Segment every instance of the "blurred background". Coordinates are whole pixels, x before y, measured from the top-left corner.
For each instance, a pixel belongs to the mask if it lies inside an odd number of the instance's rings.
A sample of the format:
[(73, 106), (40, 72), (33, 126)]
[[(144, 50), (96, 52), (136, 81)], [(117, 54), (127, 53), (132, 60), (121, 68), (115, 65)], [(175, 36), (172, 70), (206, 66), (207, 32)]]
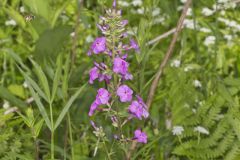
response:
[[(240, 66), (240, 2), (236, 0), (199, 0), (193, 2), (187, 13), (187, 17), (184, 22), (184, 27), (178, 39), (176, 47), (160, 81), (150, 111), (150, 118), (144, 122), (134, 122), (126, 127), (126, 132), (131, 138), (135, 126), (140, 123), (149, 136), (149, 142), (145, 145), (139, 145), (133, 154), (131, 159), (165, 159), (180, 160), (189, 159), (198, 160), (217, 159), (236, 160), (240, 159), (240, 120), (239, 116)], [(32, 98), (27, 85), (14, 60), (10, 53), (18, 55), (23, 63), (31, 70), (33, 67), (29, 58), (34, 59), (43, 69), (49, 79), (53, 79), (52, 76), (58, 55), (62, 54), (65, 58), (71, 54), (71, 70), (68, 79), (69, 93), (89, 81), (88, 72), (93, 65), (94, 59), (86, 55), (93, 40), (101, 35), (96, 25), (99, 19), (112, 4), (112, 0), (0, 0), (0, 7), (0, 147), (0, 159), (6, 160), (23, 159), (33, 159), (36, 151), (33, 147), (34, 141), (38, 149), (40, 159), (49, 159), (49, 131), (44, 123), (37, 138), (32, 136), (31, 130), (16, 110), (24, 115), (28, 116), (32, 114), (36, 121), (41, 121), (41, 116)], [(140, 93), (146, 101), (151, 83), (166, 52), (170, 43), (172, 36), (164, 36), (157, 41), (156, 38), (175, 28), (186, 0), (118, 0), (118, 8), (122, 9), (124, 19), (129, 20), (128, 33), (136, 39), (140, 46), (141, 50), (140, 54), (133, 54), (129, 55), (130, 69), (135, 79), (128, 83), (136, 92)], [(87, 114), (90, 106), (96, 94), (96, 90), (104, 84), (94, 83), (94, 85), (88, 85), (84, 91), (74, 103), (69, 112), (71, 119), (71, 129), (75, 159), (106, 159), (103, 146), (98, 144), (90, 123), (90, 119)], [(72, 159), (68, 142), (68, 123), (64, 121), (56, 133), (56, 158), (61, 159)], [(112, 149), (112, 159), (122, 159), (125, 151), (121, 145), (116, 144)], [(104, 126), (107, 137), (111, 136), (112, 128), (110, 123), (96, 116), (93, 120)], [(55, 102), (55, 114), (58, 115), (62, 101), (62, 93), (59, 92)], [(97, 156), (92, 156), (97, 146)], [(184, 129), (182, 131), (176, 130), (176, 126)], [(32, 77), (37, 83), (37, 76)], [(111, 141), (107, 144), (111, 147)]]

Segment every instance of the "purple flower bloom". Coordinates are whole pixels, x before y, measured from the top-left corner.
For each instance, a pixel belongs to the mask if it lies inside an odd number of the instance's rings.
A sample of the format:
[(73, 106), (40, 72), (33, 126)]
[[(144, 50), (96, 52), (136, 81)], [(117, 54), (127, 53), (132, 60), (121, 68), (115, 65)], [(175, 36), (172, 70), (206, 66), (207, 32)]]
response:
[(92, 52), (96, 54), (98, 54), (105, 51), (106, 49), (106, 38), (104, 37), (99, 37), (98, 39), (97, 37), (91, 46), (91, 48), (89, 52), (88, 51), (88, 55), (91, 55), (92, 53)]
[(132, 39), (131, 38), (130, 43), (131, 48), (135, 49), (136, 52), (140, 52), (140, 50), (139, 46), (135, 40)]
[(110, 98), (110, 94), (106, 89), (102, 88), (101, 87), (98, 91), (98, 93), (96, 97), (96, 102), (98, 105), (107, 104)]
[(107, 25), (103, 25), (97, 24), (97, 26), (102, 32), (106, 32), (109, 28), (109, 26)]
[(128, 66), (129, 66), (128, 62), (127, 62), (122, 59), (118, 57), (114, 59), (113, 70), (116, 74), (117, 73), (124, 75), (128, 73)]
[(92, 68), (89, 73), (89, 78), (90, 76), (89, 83), (92, 84), (93, 84), (93, 81), (98, 78), (99, 78), (99, 75), (100, 71), (99, 70), (96, 66)]
[(147, 141), (147, 137), (146, 133), (142, 132), (140, 129), (136, 129), (138, 130), (135, 130), (134, 135), (134, 139), (135, 139), (140, 143), (145, 143), (146, 145)]
[(126, 80), (132, 80), (133, 78), (132, 74), (128, 73), (124, 75), (123, 79)]
[(90, 110), (88, 114), (90, 116), (92, 116), (97, 108), (98, 108), (98, 105), (95, 100), (91, 105)]
[(116, 8), (117, 4), (116, 0), (114, 0), (113, 3), (112, 7), (113, 5), (113, 8)]
[(132, 96), (133, 92), (127, 85), (121, 85), (117, 90), (117, 94), (120, 98), (120, 101), (123, 102), (130, 102), (132, 100)]
[(100, 74), (99, 76), (99, 80), (100, 82), (104, 80), (107, 82), (105, 83), (110, 83), (111, 77), (112, 79), (111, 75), (104, 74)]
[(121, 26), (122, 25), (124, 26), (128, 24), (128, 20), (124, 20), (121, 22)]
[(141, 120), (143, 118), (141, 117), (148, 118), (149, 114), (148, 112), (145, 104), (139, 96), (140, 100), (139, 98), (138, 101), (133, 101), (129, 107), (128, 109), (130, 114), (131, 114), (135, 117)]

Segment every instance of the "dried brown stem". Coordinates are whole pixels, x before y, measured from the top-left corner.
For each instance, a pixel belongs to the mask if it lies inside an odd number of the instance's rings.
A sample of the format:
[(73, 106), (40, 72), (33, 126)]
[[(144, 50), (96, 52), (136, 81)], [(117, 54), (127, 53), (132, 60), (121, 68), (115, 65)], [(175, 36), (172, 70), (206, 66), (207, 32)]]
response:
[(174, 32), (173, 38), (171, 42), (168, 50), (161, 64), (160, 65), (155, 77), (152, 83), (149, 93), (147, 101), (148, 110), (149, 109), (153, 100), (156, 89), (162, 74), (165, 67), (173, 52), (174, 48), (175, 47), (178, 36), (182, 28), (184, 20), (186, 17), (188, 8), (190, 7), (192, 0), (188, 0), (185, 4), (184, 8), (182, 12), (182, 14), (178, 22), (175, 33)]
[[(185, 19), (187, 14), (187, 10), (188, 10), (192, 2), (192, 0), (188, 0), (185, 4), (185, 5), (180, 18), (179, 19), (174, 35), (169, 47), (168, 51), (167, 51), (165, 56), (161, 64), (160, 65), (155, 78), (152, 84), (150, 89), (149, 94), (147, 101), (148, 110), (150, 108), (155, 92), (159, 81), (162, 74), (163, 70), (172, 54), (177, 40), (179, 34), (182, 28), (184, 20)], [(133, 141), (130, 148), (129, 152), (127, 154), (127, 160), (130, 160), (131, 158), (132, 152), (135, 150), (137, 143), (136, 141)]]
[(174, 28), (162, 34), (151, 40), (147, 43), (147, 45), (151, 45), (154, 44), (154, 43), (159, 41), (163, 39), (168, 37), (170, 35), (176, 32), (176, 28)]

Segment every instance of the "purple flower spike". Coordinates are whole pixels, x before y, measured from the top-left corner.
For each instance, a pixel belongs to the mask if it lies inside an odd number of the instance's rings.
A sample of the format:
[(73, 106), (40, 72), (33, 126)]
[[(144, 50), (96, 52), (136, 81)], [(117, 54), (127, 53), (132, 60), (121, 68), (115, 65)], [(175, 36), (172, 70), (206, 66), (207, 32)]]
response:
[(92, 116), (97, 108), (98, 108), (98, 105), (95, 100), (91, 105), (90, 110), (88, 114), (90, 116)]
[(136, 131), (135, 129), (134, 135), (134, 139), (135, 139), (140, 143), (145, 143), (146, 145), (147, 141), (147, 136), (145, 132), (143, 132), (139, 129), (137, 129)]
[(98, 39), (97, 37), (91, 46), (91, 50), (88, 52), (88, 56), (89, 54), (90, 56), (92, 51), (94, 54), (98, 54), (105, 51), (106, 49), (106, 38), (104, 37), (99, 37)]
[(92, 68), (89, 73), (89, 78), (90, 76), (89, 83), (92, 84), (93, 84), (93, 81), (98, 78), (99, 78), (99, 75), (100, 71), (99, 70), (96, 66)]
[(128, 68), (129, 64), (125, 61), (122, 59), (118, 57), (119, 58), (115, 58), (114, 61), (113, 70), (116, 74), (117, 73), (124, 75), (128, 73)]
[(98, 105), (107, 104), (110, 98), (110, 94), (106, 89), (102, 88), (101, 87), (98, 91), (98, 93), (96, 97), (96, 102)]
[(135, 51), (139, 53), (140, 51), (140, 50), (139, 46), (135, 40), (131, 39), (130, 42), (130, 44), (131, 48), (135, 49)]
[(123, 102), (130, 102), (132, 100), (132, 96), (133, 92), (127, 85), (121, 85), (117, 90), (117, 94), (120, 98), (120, 101)]

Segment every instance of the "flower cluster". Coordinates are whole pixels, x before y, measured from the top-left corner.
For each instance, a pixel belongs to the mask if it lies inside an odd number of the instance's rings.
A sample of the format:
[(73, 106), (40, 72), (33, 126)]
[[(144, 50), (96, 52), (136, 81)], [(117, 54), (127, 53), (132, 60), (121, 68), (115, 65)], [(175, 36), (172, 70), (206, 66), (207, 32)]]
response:
[[(133, 79), (133, 75), (129, 72), (129, 64), (127, 61), (128, 55), (133, 51), (140, 54), (140, 49), (138, 43), (127, 34), (126, 27), (128, 20), (122, 20), (122, 15), (121, 11), (116, 9), (116, 2), (113, 3), (113, 8), (106, 11), (106, 17), (100, 17), (100, 21), (97, 25), (101, 32), (102, 32), (102, 36), (95, 39), (90, 48), (88, 52), (88, 56), (93, 56), (95, 55), (104, 57), (104, 62), (94, 62), (94, 67), (90, 69), (89, 74), (89, 83), (92, 84), (97, 80), (100, 82), (104, 81), (107, 85), (106, 88), (102, 88), (98, 89), (96, 97), (94, 101), (90, 107), (89, 116), (93, 116), (97, 111), (102, 112), (106, 112), (112, 121), (115, 127), (121, 127), (126, 123), (120, 123), (136, 118), (140, 120), (148, 118), (149, 114), (147, 110), (147, 107), (142, 98), (138, 95), (134, 96), (134, 92), (125, 82)], [(134, 133), (132, 140), (136, 140), (140, 143), (147, 143), (147, 135), (138, 128)], [(127, 116), (119, 116), (119, 112), (128, 112)], [(119, 135), (116, 137), (124, 137), (123, 135)], [(121, 106), (128, 106), (128, 108), (124, 109), (125, 108)], [(121, 118), (125, 118), (125, 120), (120, 120)]]

